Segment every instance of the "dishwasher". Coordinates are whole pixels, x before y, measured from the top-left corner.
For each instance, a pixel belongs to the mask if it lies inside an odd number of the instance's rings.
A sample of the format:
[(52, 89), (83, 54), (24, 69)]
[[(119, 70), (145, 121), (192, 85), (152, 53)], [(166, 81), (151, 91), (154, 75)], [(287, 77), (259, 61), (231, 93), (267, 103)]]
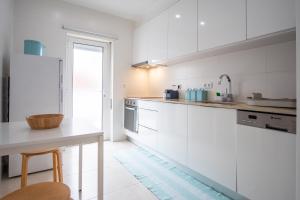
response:
[(292, 115), (275, 114), (240, 110), (238, 110), (237, 113), (237, 167), (237, 192), (252, 200), (272, 200), (295, 199), (296, 189), (296, 116)]

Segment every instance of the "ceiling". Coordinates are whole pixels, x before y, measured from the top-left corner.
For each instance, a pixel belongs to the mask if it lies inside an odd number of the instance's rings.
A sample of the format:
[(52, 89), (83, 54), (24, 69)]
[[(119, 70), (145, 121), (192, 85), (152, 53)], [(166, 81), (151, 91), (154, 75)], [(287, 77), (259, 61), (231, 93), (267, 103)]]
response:
[(64, 1), (81, 6), (89, 8), (110, 14), (114, 15), (140, 23), (149, 19), (150, 19), (176, 3), (179, 0), (64, 0)]

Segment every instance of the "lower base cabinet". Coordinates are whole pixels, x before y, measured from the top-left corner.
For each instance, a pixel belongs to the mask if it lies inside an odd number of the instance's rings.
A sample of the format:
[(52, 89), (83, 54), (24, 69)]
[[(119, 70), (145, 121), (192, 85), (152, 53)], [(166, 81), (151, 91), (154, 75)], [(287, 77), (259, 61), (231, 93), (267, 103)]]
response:
[(188, 164), (189, 167), (199, 173), (221, 184), (234, 191), (236, 191), (236, 110), (229, 109), (215, 108), (196, 106), (188, 106)]
[(185, 105), (165, 103), (161, 103), (159, 107), (158, 128), (159, 132), (158, 137), (158, 151), (170, 158), (180, 163), (185, 165), (186, 163), (187, 136), (187, 106)]
[(237, 192), (252, 200), (295, 200), (296, 188), (296, 135), (288, 133), (245, 126), (238, 125), (237, 145)]
[(155, 150), (156, 148), (157, 150), (157, 140), (158, 132), (154, 130), (147, 128), (148, 127), (139, 126), (139, 141), (143, 144)]
[(134, 133), (127, 130), (127, 135), (144, 145), (153, 149), (181, 164), (186, 166), (204, 176), (252, 200), (295, 200), (296, 186), (296, 135), (277, 131), (251, 127), (247, 126), (237, 125), (237, 111), (233, 109), (216, 108), (168, 103), (155, 103), (156, 115), (155, 123), (157, 126), (157, 131), (139, 124), (139, 133)]

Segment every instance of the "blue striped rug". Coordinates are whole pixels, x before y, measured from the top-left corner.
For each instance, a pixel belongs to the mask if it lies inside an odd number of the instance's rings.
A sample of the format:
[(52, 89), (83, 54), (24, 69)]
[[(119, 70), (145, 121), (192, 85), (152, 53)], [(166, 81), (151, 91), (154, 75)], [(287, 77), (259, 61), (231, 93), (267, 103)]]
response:
[(160, 157), (144, 149), (138, 147), (133, 149), (126, 151), (119, 152), (114, 155), (117, 160), (137, 179), (160, 200), (231, 200), (230, 198), (218, 192), (212, 188), (207, 186), (191, 175), (183, 170), (175, 164)]

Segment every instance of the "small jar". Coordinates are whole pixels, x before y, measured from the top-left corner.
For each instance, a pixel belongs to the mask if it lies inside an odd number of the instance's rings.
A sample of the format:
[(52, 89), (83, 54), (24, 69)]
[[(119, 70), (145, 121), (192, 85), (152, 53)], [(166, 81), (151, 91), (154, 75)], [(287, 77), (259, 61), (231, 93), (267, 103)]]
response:
[(197, 89), (192, 89), (191, 91), (190, 100), (192, 101), (196, 101), (197, 95)]
[(191, 100), (191, 89), (187, 89), (185, 92), (185, 100)]
[(203, 89), (197, 89), (196, 97), (196, 101), (200, 102), (203, 101)]

